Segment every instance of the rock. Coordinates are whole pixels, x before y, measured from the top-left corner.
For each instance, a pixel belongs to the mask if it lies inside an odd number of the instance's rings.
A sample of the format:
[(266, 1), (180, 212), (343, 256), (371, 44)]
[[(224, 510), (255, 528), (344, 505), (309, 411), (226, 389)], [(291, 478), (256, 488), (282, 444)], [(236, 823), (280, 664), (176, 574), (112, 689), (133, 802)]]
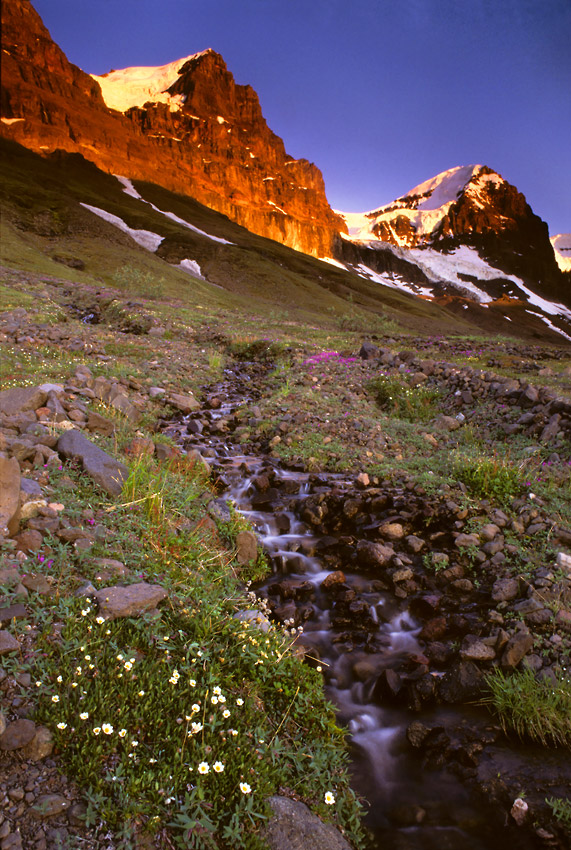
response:
[(455, 545), (458, 549), (468, 547), (474, 546), (478, 547), (480, 543), (479, 535), (475, 533), (461, 533), (457, 535), (455, 541)]
[(125, 447), (124, 450), (125, 454), (130, 457), (139, 458), (143, 456), (147, 456), (152, 457), (155, 450), (155, 445), (152, 439), (150, 438), (135, 436), (130, 441)]
[(20, 649), (20, 645), (18, 641), (11, 633), (6, 630), (0, 630), (0, 656)]
[(494, 649), (486, 644), (475, 635), (466, 635), (460, 647), (460, 654), (461, 658), (479, 662), (484, 662), (491, 661), (495, 658), (496, 654)]
[(414, 535), (409, 535), (404, 539), (408, 547), (414, 554), (418, 554), (425, 546), (425, 541), (418, 537)]
[(43, 536), (39, 531), (28, 528), (14, 538), (19, 549), (24, 552), (34, 552), (39, 550), (43, 543)]
[(268, 801), (273, 812), (272, 816), (263, 830), (263, 836), (271, 850), (319, 850), (351, 850), (350, 846), (333, 825), (323, 823), (317, 816), (313, 814), (305, 804), (280, 796), (272, 796)]
[(519, 584), (518, 579), (506, 578), (504, 579), (498, 579), (494, 584), (492, 588), (492, 598), (494, 602), (508, 601), (516, 598), (519, 594)]
[(234, 618), (259, 628), (262, 632), (267, 633), (271, 627), (271, 623), (264, 613), (258, 610), (246, 610), (237, 612), (234, 616)]
[(432, 730), (419, 721), (412, 721), (407, 728), (406, 735), (409, 742), (414, 748), (420, 748)]
[(186, 457), (188, 465), (192, 468), (196, 466), (203, 471), (205, 475), (210, 475), (210, 471), (211, 471), (209, 463), (207, 461), (198, 450), (194, 449), (187, 453)]
[(436, 426), (448, 431), (454, 431), (460, 427), (460, 422), (453, 417), (442, 414), (436, 417), (435, 424)]
[(27, 574), (22, 580), (22, 584), (27, 590), (38, 593), (42, 595), (48, 595), (52, 590), (52, 586), (45, 576), (40, 574), (36, 575)]
[(360, 540), (357, 545), (357, 557), (360, 563), (366, 566), (373, 567), (386, 567), (390, 562), (394, 554), (393, 549), (384, 545), (364, 540)]
[(111, 420), (94, 411), (90, 411), (89, 414), (86, 425), (86, 429), (92, 432), (100, 434), (104, 436), (111, 436), (115, 431), (115, 423)]
[(345, 583), (346, 579), (345, 574), (341, 570), (337, 570), (327, 575), (323, 581), (320, 586), (322, 590), (329, 590), (338, 586)]
[(177, 446), (173, 446), (167, 443), (157, 442), (155, 445), (155, 452), (157, 460), (161, 462), (168, 461), (182, 457), (182, 452)]
[(378, 529), (380, 536), (389, 540), (399, 540), (403, 538), (405, 533), (402, 524), (395, 522), (382, 524)]
[(500, 665), (504, 668), (515, 668), (523, 658), (533, 647), (533, 638), (531, 634), (524, 632), (518, 632), (510, 638), (503, 652)]
[(29, 616), (26, 608), (22, 603), (17, 603), (9, 606), (0, 607), (0, 623), (3, 624), (18, 619), (25, 619)]
[(35, 817), (39, 819), (43, 819), (60, 814), (70, 806), (70, 802), (63, 796), (59, 794), (45, 794), (38, 797), (35, 803), (30, 809), (30, 813)]
[(23, 757), (35, 762), (39, 761), (50, 756), (53, 750), (54, 744), (52, 732), (46, 726), (40, 726), (36, 728), (34, 737), (29, 742), (22, 750)]
[(571, 610), (561, 609), (557, 613), (555, 619), (555, 624), (557, 628), (571, 633)]
[(364, 341), (359, 352), (359, 357), (365, 360), (371, 360), (379, 358), (379, 348), (372, 343), (368, 341)]
[(153, 585), (143, 582), (125, 587), (116, 586), (104, 588), (96, 591), (93, 595), (98, 601), (100, 613), (106, 619), (116, 619), (122, 617), (136, 616), (156, 608), (159, 602), (167, 597), (167, 592), (161, 585)]
[(463, 659), (455, 663), (442, 679), (440, 683), (440, 696), (443, 701), (449, 703), (455, 703), (468, 701), (479, 695), (484, 683), (484, 675), (472, 661)]
[(16, 457), (8, 458), (0, 452), (0, 535), (11, 536), (17, 532), (19, 523), (21, 479), (20, 466)]
[(186, 415), (200, 408), (200, 404), (192, 394), (182, 394), (172, 393), (166, 399), (167, 403), (174, 407)]
[(111, 495), (120, 495), (123, 484), (129, 474), (126, 466), (109, 455), (76, 430), (65, 432), (59, 439), (57, 446), (58, 451), (65, 459), (76, 459), (80, 460), (86, 473), (106, 492)]
[(22, 413), (34, 411), (45, 404), (47, 397), (47, 393), (39, 387), (15, 387), (0, 392), (0, 414), (11, 417), (16, 416)]
[(510, 811), (510, 814), (518, 826), (521, 826), (525, 821), (527, 816), (528, 810), (528, 804), (521, 798), (517, 798), (514, 802), (512, 807)]
[(164, 388), (152, 386), (148, 391), (149, 397), (152, 399), (159, 398), (165, 395), (166, 391)]
[(258, 548), (256, 535), (250, 531), (246, 530), (238, 533), (236, 538), (237, 554), (237, 560), (240, 565), (244, 565), (252, 561), (256, 561), (258, 553)]
[(26, 719), (20, 719), (8, 724), (4, 732), (0, 738), (0, 749), (4, 751), (12, 751), (21, 749), (33, 739), (36, 731), (35, 725), (33, 721)]
[(355, 484), (358, 488), (363, 489), (369, 486), (370, 480), (368, 474), (362, 472), (357, 476)]
[(112, 407), (113, 407), (123, 414), (129, 421), (136, 424), (141, 420), (142, 416), (141, 413), (124, 394), (119, 393), (114, 397), (110, 403)]
[(95, 580), (100, 581), (110, 581), (119, 579), (130, 575), (130, 570), (127, 569), (123, 563), (115, 559), (99, 558), (94, 558), (92, 564), (95, 569)]
[(27, 478), (21, 478), (20, 482), (21, 494), (25, 494), (25, 497), (30, 496), (42, 496), (42, 491), (41, 486), (35, 480)]

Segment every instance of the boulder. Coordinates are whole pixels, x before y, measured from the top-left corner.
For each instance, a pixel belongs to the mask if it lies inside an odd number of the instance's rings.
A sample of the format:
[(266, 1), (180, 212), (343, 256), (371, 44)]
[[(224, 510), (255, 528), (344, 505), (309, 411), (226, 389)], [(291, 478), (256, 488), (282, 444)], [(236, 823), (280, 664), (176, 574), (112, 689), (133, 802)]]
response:
[(394, 554), (392, 547), (368, 541), (360, 540), (357, 546), (357, 557), (359, 562), (365, 566), (372, 567), (384, 567), (388, 566)]
[(449, 703), (456, 703), (468, 701), (479, 695), (484, 683), (484, 675), (472, 660), (462, 660), (455, 663), (442, 679), (440, 683), (440, 696), (443, 701)]
[(6, 536), (14, 535), (17, 531), (19, 522), (20, 500), (21, 476), (19, 463), (15, 457), (9, 458), (0, 453), (0, 534)]
[(47, 393), (39, 387), (14, 387), (0, 392), (0, 414), (11, 417), (16, 416), (22, 413), (34, 411), (45, 404), (47, 397)]
[(186, 415), (200, 408), (200, 403), (196, 400), (192, 394), (185, 394), (171, 393), (166, 400), (169, 404), (177, 409)]
[(324, 823), (303, 803), (280, 796), (274, 796), (268, 799), (273, 813), (264, 830), (264, 838), (271, 850), (328, 850), (351, 850), (350, 846), (333, 825)]
[(11, 633), (6, 630), (0, 630), (0, 656), (20, 649), (20, 645), (18, 641)]
[(72, 430), (62, 435), (59, 439), (57, 445), (58, 452), (66, 459), (76, 459), (81, 461), (83, 468), (92, 479), (104, 490), (109, 494), (114, 496), (121, 494), (123, 483), (128, 475), (128, 468), (94, 444), (78, 431)]
[(137, 616), (143, 613), (154, 610), (160, 601), (166, 598), (168, 594), (164, 587), (157, 585), (151, 585), (144, 582), (123, 587), (119, 586), (108, 587), (101, 589), (92, 594), (98, 601), (100, 613), (106, 619), (115, 619), (123, 617)]
[(524, 632), (518, 632), (512, 636), (506, 645), (501, 658), (501, 666), (504, 668), (515, 668), (523, 658), (533, 647), (533, 638), (531, 634)]
[(28, 719), (20, 719), (8, 724), (4, 732), (0, 738), (0, 749), (4, 751), (12, 751), (20, 749), (27, 745), (34, 737), (36, 730), (34, 722)]

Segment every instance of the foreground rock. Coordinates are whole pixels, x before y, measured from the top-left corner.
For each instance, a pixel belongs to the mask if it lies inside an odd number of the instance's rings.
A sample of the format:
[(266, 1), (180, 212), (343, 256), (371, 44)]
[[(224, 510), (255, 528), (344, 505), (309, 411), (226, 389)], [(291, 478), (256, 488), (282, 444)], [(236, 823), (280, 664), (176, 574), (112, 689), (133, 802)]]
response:
[(79, 460), (87, 473), (107, 494), (115, 496), (121, 493), (123, 484), (128, 475), (128, 468), (94, 444), (78, 431), (70, 430), (60, 437), (57, 444), (57, 450), (65, 458), (71, 460)]
[(100, 589), (91, 595), (97, 599), (101, 615), (107, 619), (115, 619), (123, 617), (137, 616), (141, 614), (155, 610), (158, 604), (167, 597), (167, 592), (163, 587), (144, 582), (124, 587), (117, 586)]
[(268, 800), (274, 814), (268, 823), (265, 832), (265, 838), (272, 850), (319, 850), (351, 850), (350, 845), (331, 824), (326, 824), (310, 812), (309, 808), (302, 803), (280, 796), (273, 796)]

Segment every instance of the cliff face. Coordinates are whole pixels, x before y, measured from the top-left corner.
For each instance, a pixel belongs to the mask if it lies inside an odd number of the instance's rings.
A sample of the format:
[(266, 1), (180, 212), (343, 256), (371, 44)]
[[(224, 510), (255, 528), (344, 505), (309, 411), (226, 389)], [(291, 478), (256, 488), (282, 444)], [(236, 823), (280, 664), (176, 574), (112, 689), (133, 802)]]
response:
[(4, 0), (2, 7), (2, 77), (0, 133), (43, 155), (58, 149), (80, 153), (106, 171), (148, 181), (193, 197), (255, 232), (316, 256), (331, 256), (346, 225), (329, 207), (320, 170), (305, 160), (294, 160), (286, 153), (282, 140), (267, 127), (255, 92), (251, 87), (236, 85), (221, 56), (209, 50), (168, 66), (175, 72), (165, 95), (135, 98), (136, 104), (120, 110), (112, 107), (111, 89), (123, 91), (127, 72), (113, 72), (96, 80), (69, 62), (52, 38), (28, 0)]

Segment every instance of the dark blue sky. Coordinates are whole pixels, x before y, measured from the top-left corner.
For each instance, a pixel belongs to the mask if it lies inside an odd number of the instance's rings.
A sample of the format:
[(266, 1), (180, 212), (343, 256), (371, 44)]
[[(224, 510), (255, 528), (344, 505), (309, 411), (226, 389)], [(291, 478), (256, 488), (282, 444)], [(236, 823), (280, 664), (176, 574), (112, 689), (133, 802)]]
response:
[(571, 232), (571, 0), (262, 0), (32, 0), (53, 37), (72, 61), (91, 74), (134, 65), (159, 65), (210, 47), (221, 53), (238, 83), (251, 85), (258, 93), (267, 124), (283, 138), (289, 154), (314, 161), (323, 172), (330, 205), (345, 211), (365, 211), (386, 203), (439, 172), (458, 165), (478, 163), (489, 165), (522, 191), (535, 212), (548, 222), (550, 233)]

